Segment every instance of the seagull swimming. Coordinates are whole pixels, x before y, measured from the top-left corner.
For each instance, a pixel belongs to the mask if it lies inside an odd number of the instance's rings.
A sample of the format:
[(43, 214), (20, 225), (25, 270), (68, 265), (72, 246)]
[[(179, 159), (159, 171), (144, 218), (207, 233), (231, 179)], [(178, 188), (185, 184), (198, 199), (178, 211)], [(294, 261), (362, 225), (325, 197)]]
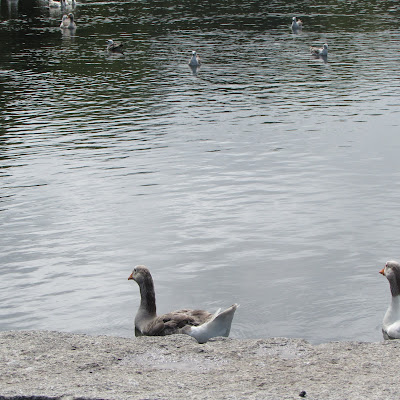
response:
[(328, 54), (328, 44), (325, 43), (322, 48), (312, 47), (311, 45), (310, 50), (311, 54), (317, 56), (325, 56), (325, 58)]
[(301, 20), (300, 19), (296, 19), (296, 17), (293, 17), (292, 20), (291, 28), (293, 32), (296, 32), (302, 30), (303, 26), (303, 24)]
[(199, 66), (201, 63), (199, 56), (198, 56), (196, 51), (192, 51), (192, 56), (189, 62), (189, 66), (196, 67), (194, 66)]
[(123, 44), (121, 43), (115, 43), (112, 39), (108, 39), (107, 42), (107, 49), (109, 52), (116, 53), (122, 53), (123, 55)]

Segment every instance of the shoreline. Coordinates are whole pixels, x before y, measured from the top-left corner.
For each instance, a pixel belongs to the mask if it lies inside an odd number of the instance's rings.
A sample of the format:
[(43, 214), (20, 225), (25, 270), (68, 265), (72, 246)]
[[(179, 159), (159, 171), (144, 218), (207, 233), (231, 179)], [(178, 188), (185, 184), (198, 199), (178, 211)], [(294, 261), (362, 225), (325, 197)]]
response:
[(375, 343), (353, 342), (336, 342), (314, 345), (300, 339), (275, 338), (263, 339), (243, 339), (215, 338), (204, 344), (199, 344), (192, 338), (186, 335), (129, 338), (106, 336), (94, 336), (48, 331), (2, 331), (0, 335), (0, 400), (7, 399), (64, 399), (156, 400), (195, 399), (265, 399), (280, 400), (301, 399), (298, 393), (305, 391), (308, 400), (379, 400), (398, 398), (398, 372), (400, 368), (400, 341), (393, 340)]

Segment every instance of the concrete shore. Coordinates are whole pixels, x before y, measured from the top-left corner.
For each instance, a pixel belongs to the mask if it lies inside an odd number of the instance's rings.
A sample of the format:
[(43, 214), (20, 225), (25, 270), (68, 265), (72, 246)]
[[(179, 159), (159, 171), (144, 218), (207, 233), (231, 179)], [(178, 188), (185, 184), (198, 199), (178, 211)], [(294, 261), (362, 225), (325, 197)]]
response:
[(399, 397), (400, 341), (389, 341), (378, 343), (337, 342), (313, 346), (302, 340), (275, 338), (255, 340), (214, 339), (201, 346), (189, 336), (177, 335), (166, 337), (151, 337), (129, 338), (93, 336), (42, 331), (0, 331), (0, 399), (72, 399), (147, 399), (151, 400), (194, 399), (265, 399), (278, 400), (301, 399), (300, 392), (305, 391), (308, 400), (352, 400), (395, 399)]

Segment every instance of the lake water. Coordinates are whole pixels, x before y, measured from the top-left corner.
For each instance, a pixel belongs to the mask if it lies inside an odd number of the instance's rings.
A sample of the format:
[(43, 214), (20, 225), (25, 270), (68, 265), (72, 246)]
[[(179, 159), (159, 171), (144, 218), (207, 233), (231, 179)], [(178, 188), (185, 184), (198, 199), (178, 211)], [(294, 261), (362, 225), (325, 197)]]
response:
[[(74, 34), (62, 34), (59, 27), (61, 15), (57, 9), (49, 11), (44, 2), (1, 0), (0, 40), (0, 185), (0, 330), (41, 329), (134, 337), (133, 321), (139, 302), (138, 286), (127, 278), (136, 264), (146, 264), (154, 275), (159, 313), (189, 306), (213, 310), (240, 302), (232, 327), (232, 338), (300, 337), (316, 343), (338, 340), (382, 341), (381, 323), (390, 299), (388, 282), (377, 273), (388, 259), (400, 259), (400, 78), (400, 6), (398, 2), (314, 1), (248, 1), (200, 3), (189, 1), (79, 1), (74, 12), (78, 28)], [(106, 54), (106, 39), (125, 42), (125, 56)], [(309, 45), (320, 45), (329, 43), (328, 60), (312, 58)], [(193, 72), (187, 65), (193, 49), (202, 59), (200, 70)], [(289, 26), (294, 15), (304, 20), (303, 33), (292, 34)]]

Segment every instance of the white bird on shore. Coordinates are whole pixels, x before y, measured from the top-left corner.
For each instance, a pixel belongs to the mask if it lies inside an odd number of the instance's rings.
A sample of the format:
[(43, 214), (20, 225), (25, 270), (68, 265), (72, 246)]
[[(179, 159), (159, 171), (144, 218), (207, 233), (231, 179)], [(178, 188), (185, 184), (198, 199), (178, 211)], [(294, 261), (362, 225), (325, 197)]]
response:
[(200, 343), (206, 343), (211, 337), (223, 336), (228, 337), (229, 335), (233, 318), (238, 305), (234, 304), (223, 312), (217, 311), (215, 315), (203, 310), (195, 310), (185, 309), (171, 312), (163, 315), (157, 316), (156, 309), (156, 303), (153, 279), (148, 269), (144, 266), (136, 266), (128, 280), (132, 280), (136, 281), (140, 288), (141, 302), (135, 318), (135, 332), (136, 336), (144, 335), (149, 336), (163, 336), (173, 334), (186, 334), (192, 336)]
[(296, 17), (293, 17), (292, 20), (291, 28), (294, 33), (295, 33), (302, 30), (303, 26), (303, 24), (301, 20), (300, 19), (296, 19)]
[(387, 278), (389, 282), (392, 297), (391, 302), (385, 314), (383, 321), (382, 329), (383, 333), (385, 339), (400, 339), (400, 264), (395, 261), (388, 261), (383, 269), (379, 272)]
[(199, 56), (198, 56), (196, 51), (192, 51), (192, 56), (189, 62), (189, 66), (195, 67), (200, 65), (201, 63)]

